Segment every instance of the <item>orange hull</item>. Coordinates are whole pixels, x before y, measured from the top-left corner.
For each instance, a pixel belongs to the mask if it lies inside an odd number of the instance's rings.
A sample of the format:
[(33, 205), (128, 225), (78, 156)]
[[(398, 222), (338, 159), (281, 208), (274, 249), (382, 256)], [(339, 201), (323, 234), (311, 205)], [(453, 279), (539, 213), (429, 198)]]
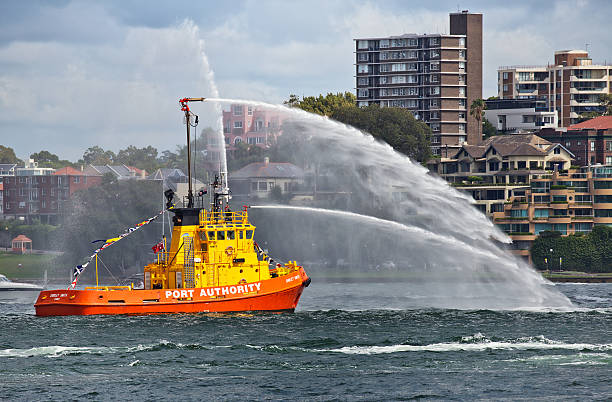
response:
[(130, 314), (142, 315), (148, 314), (219, 312), (272, 311), (293, 311), (296, 307), (303, 290), (311, 281), (301, 267), (299, 271), (280, 277), (258, 282), (236, 285), (215, 286), (204, 288), (181, 289), (129, 290), (47, 290), (40, 293), (35, 305), (36, 316), (89, 315), (103, 314), (107, 315)]

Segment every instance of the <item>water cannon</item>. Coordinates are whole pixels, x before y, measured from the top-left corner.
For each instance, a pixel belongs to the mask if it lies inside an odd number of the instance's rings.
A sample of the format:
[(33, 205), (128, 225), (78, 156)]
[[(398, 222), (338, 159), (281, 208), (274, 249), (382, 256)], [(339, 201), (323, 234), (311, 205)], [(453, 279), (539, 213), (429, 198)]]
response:
[(188, 102), (201, 102), (205, 100), (207, 98), (201, 97), (199, 98), (185, 98), (179, 99), (179, 103), (181, 104), (181, 111), (189, 112), (189, 109)]

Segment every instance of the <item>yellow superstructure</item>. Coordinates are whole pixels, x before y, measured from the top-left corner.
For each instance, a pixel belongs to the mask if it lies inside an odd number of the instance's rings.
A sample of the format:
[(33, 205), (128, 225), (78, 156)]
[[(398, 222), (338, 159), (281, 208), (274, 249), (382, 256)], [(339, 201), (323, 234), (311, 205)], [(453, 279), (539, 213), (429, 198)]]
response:
[(270, 260), (254, 242), (255, 227), (248, 220), (246, 208), (242, 211), (211, 212), (201, 208), (195, 222), (189, 222), (189, 216), (184, 216), (179, 208), (175, 213), (175, 223), (172, 234), (172, 240), (168, 251), (158, 253), (156, 262), (145, 266), (145, 289), (195, 288), (256, 282), (280, 275), (284, 275), (297, 269), (296, 263), (290, 263), (270, 269)]

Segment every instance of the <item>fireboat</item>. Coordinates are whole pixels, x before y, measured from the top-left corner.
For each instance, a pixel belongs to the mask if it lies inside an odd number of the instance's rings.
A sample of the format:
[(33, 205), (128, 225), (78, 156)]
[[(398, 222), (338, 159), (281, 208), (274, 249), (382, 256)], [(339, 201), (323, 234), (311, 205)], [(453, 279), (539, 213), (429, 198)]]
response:
[[(36, 316), (148, 314), (227, 312), (292, 312), (296, 307), (303, 291), (311, 282), (303, 267), (292, 261), (281, 264), (272, 259), (255, 241), (255, 226), (249, 222), (247, 205), (237, 212), (230, 208), (230, 196), (226, 172), (220, 172), (208, 187), (198, 192), (200, 203), (195, 206), (191, 175), (190, 122), (196, 116), (189, 109), (189, 102), (201, 102), (206, 98), (182, 98), (179, 102), (184, 113), (187, 130), (188, 179), (188, 193), (186, 197), (186, 207), (175, 207), (174, 201), (175, 195), (171, 189), (165, 190), (166, 210), (174, 214), (171, 238), (168, 251), (164, 243), (163, 251), (157, 252), (155, 261), (144, 267), (144, 289), (137, 289), (132, 286), (94, 286), (76, 289), (76, 282), (85, 265), (77, 267), (74, 280), (68, 289), (41, 291), (35, 304)], [(204, 205), (204, 198), (208, 198), (208, 205)]]

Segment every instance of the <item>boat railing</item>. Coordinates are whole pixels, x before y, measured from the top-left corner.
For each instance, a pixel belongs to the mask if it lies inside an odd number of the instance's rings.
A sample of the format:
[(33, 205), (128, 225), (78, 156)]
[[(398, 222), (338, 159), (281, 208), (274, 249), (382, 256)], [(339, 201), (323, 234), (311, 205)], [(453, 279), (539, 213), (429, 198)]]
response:
[(214, 225), (223, 222), (227, 224), (248, 224), (248, 215), (246, 211), (212, 211), (202, 210), (200, 213), (200, 225)]
[(85, 290), (90, 290), (107, 291), (128, 290), (132, 290), (132, 286), (93, 286), (89, 287), (86, 287)]

